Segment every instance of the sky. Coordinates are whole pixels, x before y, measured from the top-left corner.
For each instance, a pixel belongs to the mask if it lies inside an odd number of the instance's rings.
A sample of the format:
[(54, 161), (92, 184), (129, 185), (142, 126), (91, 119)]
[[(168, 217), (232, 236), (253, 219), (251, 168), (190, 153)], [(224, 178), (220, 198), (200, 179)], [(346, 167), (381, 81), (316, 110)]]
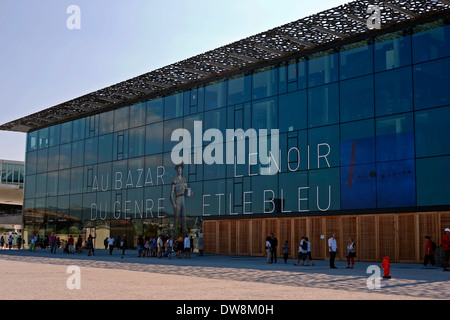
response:
[[(179, 0), (165, 1), (143, 0), (114, 1), (108, 0), (70, 0), (0, 0), (0, 124), (6, 123), (171, 64), (325, 10), (347, 3), (352, 0), (322, 0), (318, 1), (302, 0), (230, 0), (226, 1), (208, 0)], [(25, 161), (26, 134), (14, 132), (0, 131), (0, 159)], [(67, 21), (72, 22), (74, 11), (68, 10), (72, 4), (79, 7), (79, 29), (68, 28)]]

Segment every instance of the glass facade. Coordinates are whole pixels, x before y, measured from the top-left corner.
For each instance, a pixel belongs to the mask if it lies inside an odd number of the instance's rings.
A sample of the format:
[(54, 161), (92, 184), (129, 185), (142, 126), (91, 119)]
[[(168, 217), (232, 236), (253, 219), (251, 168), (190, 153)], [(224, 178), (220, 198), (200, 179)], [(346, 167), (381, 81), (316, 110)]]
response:
[[(153, 234), (156, 226), (163, 232), (178, 234), (181, 228), (174, 225), (177, 210), (182, 207), (188, 230), (194, 232), (200, 229), (203, 217), (236, 215), (240, 217), (290, 215), (344, 214), (358, 210), (424, 210), (430, 206), (450, 206), (450, 183), (447, 167), (450, 163), (450, 125), (450, 26), (440, 20), (412, 28), (411, 32), (395, 32), (296, 59), (134, 105), (42, 129), (29, 133), (27, 140), (25, 203), (24, 220), (29, 232), (46, 235), (50, 232), (87, 234), (93, 230), (106, 230), (104, 234)], [(181, 174), (194, 196), (176, 197), (178, 188), (174, 157), (184, 162)], [(232, 141), (228, 140), (229, 131), (237, 136)]]
[(18, 188), (23, 188), (24, 186), (25, 167), (23, 162), (8, 161), (4, 160), (0, 160), (0, 178), (1, 176), (0, 184), (9, 185), (16, 185), (20, 187)]

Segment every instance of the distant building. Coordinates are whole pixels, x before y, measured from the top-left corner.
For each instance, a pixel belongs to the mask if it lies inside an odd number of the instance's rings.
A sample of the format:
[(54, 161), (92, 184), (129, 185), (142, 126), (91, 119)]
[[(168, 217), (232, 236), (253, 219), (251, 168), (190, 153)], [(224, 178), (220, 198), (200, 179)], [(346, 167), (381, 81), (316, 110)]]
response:
[(19, 161), (3, 160), (0, 159), (0, 235), (8, 236), (12, 233), (21, 233), (23, 228), (23, 218), (22, 214), (23, 200), (24, 174), (24, 162)]

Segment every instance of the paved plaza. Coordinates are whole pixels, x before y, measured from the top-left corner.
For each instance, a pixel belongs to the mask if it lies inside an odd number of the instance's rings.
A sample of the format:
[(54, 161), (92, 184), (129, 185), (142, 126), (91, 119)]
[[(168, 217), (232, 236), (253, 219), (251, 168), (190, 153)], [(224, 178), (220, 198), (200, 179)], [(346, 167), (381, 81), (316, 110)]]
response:
[[(51, 254), (49, 249), (43, 250), (37, 249), (35, 253), (25, 250), (0, 250), (0, 278), (3, 288), (8, 288), (8, 294), (3, 299), (14, 299), (101, 300), (281, 300), (388, 300), (449, 299), (450, 272), (443, 272), (441, 268), (424, 268), (418, 264), (408, 264), (392, 263), (390, 280), (381, 279), (372, 272), (366, 273), (371, 264), (379, 267), (382, 263), (357, 262), (354, 269), (346, 269), (346, 261), (336, 261), (337, 269), (330, 269), (327, 260), (315, 261), (315, 266), (294, 266), (295, 260), (290, 258), (286, 265), (281, 258), (276, 264), (267, 264), (265, 257), (230, 256), (204, 255), (192, 254), (190, 259), (144, 257), (138, 258), (136, 250), (128, 250), (122, 259), (120, 250), (114, 250), (112, 257), (107, 250), (95, 250), (95, 257), (85, 254), (64, 254), (61, 249), (55, 254)], [(68, 289), (68, 279), (74, 274), (70, 273), (69, 265), (79, 267), (79, 279), (80, 288)], [(379, 280), (379, 289), (368, 289), (368, 278)]]

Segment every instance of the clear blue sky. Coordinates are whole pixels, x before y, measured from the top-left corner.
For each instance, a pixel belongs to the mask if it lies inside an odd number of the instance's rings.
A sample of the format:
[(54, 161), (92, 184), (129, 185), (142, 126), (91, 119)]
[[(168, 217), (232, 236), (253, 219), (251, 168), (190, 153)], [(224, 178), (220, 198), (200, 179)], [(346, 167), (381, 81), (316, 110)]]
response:
[[(159, 68), (310, 15), (352, 1), (348, 0), (322, 0), (318, 1), (302, 0), (230, 0), (226, 1), (206, 0), (179, 0), (165, 1), (143, 0), (116, 1), (106, 0), (71, 0), (0, 0), (0, 124), (8, 122)], [(25, 160), (25, 134), (0, 131), (0, 159)], [(74, 4), (80, 7), (81, 30), (69, 30), (65, 24), (70, 15), (66, 12), (68, 7)]]

